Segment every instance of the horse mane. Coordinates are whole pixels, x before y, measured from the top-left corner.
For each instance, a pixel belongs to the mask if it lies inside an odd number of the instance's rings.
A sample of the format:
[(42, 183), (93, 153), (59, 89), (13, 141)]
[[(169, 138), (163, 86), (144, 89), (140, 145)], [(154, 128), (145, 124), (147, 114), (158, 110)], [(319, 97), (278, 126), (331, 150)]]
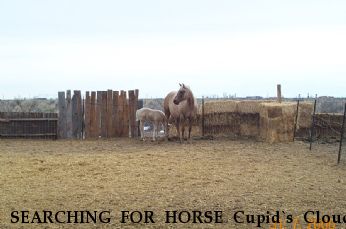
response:
[(188, 104), (194, 106), (195, 104), (194, 105), (195, 101), (194, 100), (195, 98), (191, 89), (190, 90), (190, 86), (183, 84), (182, 85), (183, 87), (187, 89), (188, 89), (189, 92), (191, 96), (189, 96), (187, 100)]

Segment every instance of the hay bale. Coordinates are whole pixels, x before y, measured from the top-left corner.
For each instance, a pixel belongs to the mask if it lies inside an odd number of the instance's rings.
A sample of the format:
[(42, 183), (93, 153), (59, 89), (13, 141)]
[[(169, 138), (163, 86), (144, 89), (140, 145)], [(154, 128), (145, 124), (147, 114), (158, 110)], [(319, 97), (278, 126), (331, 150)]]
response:
[(240, 129), (239, 135), (242, 137), (253, 137), (258, 138), (259, 135), (260, 119), (259, 113), (238, 113), (240, 117), (239, 127)]
[[(229, 100), (224, 100), (220, 101), (206, 101), (204, 105), (204, 113), (206, 114), (217, 113), (232, 112), (236, 112), (237, 110), (237, 105), (239, 101)], [(201, 108), (200, 111), (201, 113)]]
[(254, 114), (255, 113), (259, 113), (262, 101), (256, 100), (242, 100), (244, 101), (239, 101), (237, 104), (237, 112), (244, 113), (250, 113)]
[(301, 102), (299, 105), (298, 115), (297, 120), (297, 130), (311, 127), (313, 110), (313, 103), (305, 102)]
[[(204, 110), (205, 114), (218, 113), (231, 113), (235, 112), (244, 113), (252, 113), (250, 114), (258, 113), (260, 112), (260, 108), (262, 103), (270, 103), (274, 101), (266, 100), (239, 100), (241, 101), (233, 100), (217, 100), (215, 101), (206, 101), (204, 104)], [(202, 112), (202, 106), (199, 106), (198, 113), (201, 114)]]
[(258, 137), (259, 134), (259, 130), (258, 125), (254, 125), (251, 123), (241, 123), (240, 126), (240, 136), (249, 137)]
[(293, 103), (276, 103), (262, 103), (260, 110), (260, 139), (267, 142), (271, 143), (278, 142), (286, 142), (293, 141), (294, 129), (294, 125), (295, 111), (296, 105)]

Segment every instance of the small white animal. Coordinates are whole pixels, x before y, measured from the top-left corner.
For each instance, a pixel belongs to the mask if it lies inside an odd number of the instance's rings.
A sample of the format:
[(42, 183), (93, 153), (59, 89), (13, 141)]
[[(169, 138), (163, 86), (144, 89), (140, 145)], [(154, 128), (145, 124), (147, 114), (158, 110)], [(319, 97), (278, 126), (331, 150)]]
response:
[(140, 129), (141, 139), (144, 140), (144, 123), (145, 121), (149, 121), (154, 125), (153, 134), (153, 141), (155, 141), (158, 134), (160, 124), (162, 124), (165, 130), (166, 126), (166, 122), (167, 122), (165, 114), (161, 111), (148, 108), (142, 108), (136, 111), (136, 121), (140, 121)]

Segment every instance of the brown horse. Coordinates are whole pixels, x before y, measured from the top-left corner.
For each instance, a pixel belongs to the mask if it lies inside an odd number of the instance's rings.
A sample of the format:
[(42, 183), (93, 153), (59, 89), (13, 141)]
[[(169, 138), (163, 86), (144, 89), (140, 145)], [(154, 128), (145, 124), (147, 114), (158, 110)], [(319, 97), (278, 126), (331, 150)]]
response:
[[(183, 84), (179, 84), (180, 88), (178, 92), (174, 91), (170, 92), (164, 99), (164, 110), (167, 120), (169, 120), (173, 120), (177, 129), (177, 132), (182, 144), (184, 137), (185, 125), (187, 121), (189, 128), (188, 140), (192, 139), (191, 138), (191, 132), (193, 121), (197, 113), (197, 102), (193, 95), (193, 94), (189, 87)], [(168, 126), (168, 121), (167, 121), (166, 132), (166, 137), (168, 138), (169, 131)]]

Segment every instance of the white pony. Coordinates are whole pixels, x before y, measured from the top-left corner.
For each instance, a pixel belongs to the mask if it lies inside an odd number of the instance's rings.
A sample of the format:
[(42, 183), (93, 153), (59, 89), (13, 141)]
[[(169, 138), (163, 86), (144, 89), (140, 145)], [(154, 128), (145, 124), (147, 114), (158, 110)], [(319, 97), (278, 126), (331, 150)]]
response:
[(166, 127), (166, 118), (165, 114), (161, 111), (148, 108), (142, 108), (136, 111), (136, 121), (140, 121), (140, 129), (141, 139), (144, 140), (144, 123), (145, 121), (149, 121), (154, 125), (153, 136), (153, 141), (155, 141), (158, 134), (160, 124), (162, 124), (164, 128), (165, 131)]

